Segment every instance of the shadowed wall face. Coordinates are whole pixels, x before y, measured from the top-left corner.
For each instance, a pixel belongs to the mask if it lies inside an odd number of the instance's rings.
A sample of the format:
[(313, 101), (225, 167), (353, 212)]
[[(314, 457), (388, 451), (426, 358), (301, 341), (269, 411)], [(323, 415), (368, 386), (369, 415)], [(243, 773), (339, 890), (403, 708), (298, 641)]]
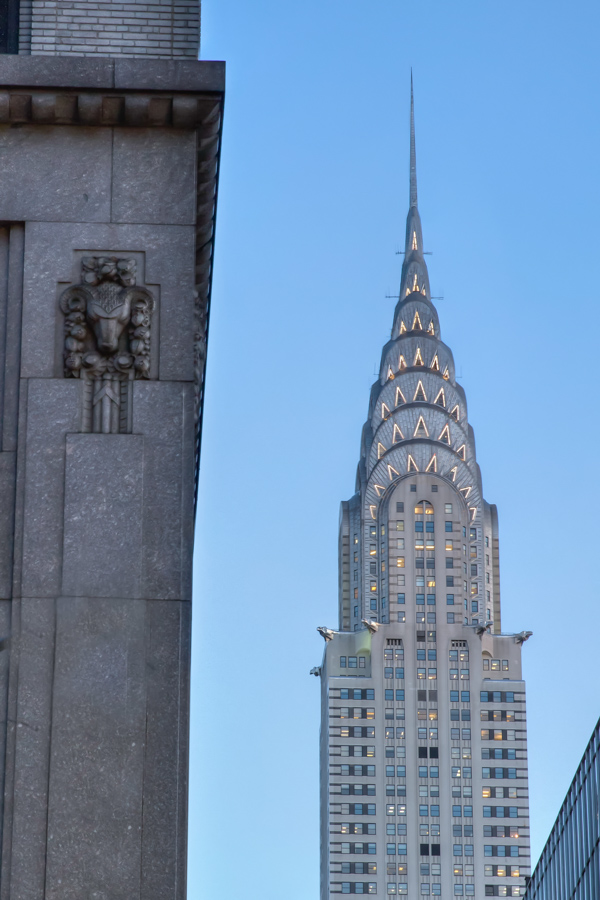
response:
[(131, 900), (180, 900), (185, 896), (191, 576), (195, 475), (203, 380), (223, 90), (223, 67), (219, 63), (53, 59), (0, 55), (0, 259), (0, 750), (1, 900)]

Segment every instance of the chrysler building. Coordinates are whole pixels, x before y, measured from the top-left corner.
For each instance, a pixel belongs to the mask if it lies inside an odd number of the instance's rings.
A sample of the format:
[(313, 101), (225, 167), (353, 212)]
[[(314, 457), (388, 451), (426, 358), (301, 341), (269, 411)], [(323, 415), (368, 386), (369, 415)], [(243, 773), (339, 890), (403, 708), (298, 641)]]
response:
[(410, 197), (401, 280), (390, 339), (383, 348), (379, 376), (371, 390), (354, 495), (341, 505), (339, 548), (339, 630), (318, 628), (326, 643), (322, 666), (314, 670), (322, 684), (321, 755), (321, 900), (340, 894), (454, 898), (521, 897), (530, 871), (525, 689), (521, 668), (521, 647), (531, 632), (503, 633), (501, 629), (498, 521), (496, 507), (485, 501), (464, 389), (456, 381), (453, 354), (442, 340), (439, 317), (431, 298), (417, 197), (414, 109), (411, 84), (410, 139)]

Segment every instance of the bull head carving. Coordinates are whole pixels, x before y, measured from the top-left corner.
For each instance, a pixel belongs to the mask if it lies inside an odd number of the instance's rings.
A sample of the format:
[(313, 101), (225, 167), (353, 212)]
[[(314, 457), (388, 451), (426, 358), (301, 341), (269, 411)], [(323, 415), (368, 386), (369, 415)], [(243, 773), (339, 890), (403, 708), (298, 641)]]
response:
[(98, 374), (116, 372), (139, 378), (149, 377), (150, 334), (151, 318), (154, 307), (154, 299), (148, 290), (135, 286), (135, 261), (112, 258), (85, 257), (83, 261), (85, 284), (70, 287), (61, 296), (60, 305), (65, 317), (65, 376), (79, 378), (82, 371)]

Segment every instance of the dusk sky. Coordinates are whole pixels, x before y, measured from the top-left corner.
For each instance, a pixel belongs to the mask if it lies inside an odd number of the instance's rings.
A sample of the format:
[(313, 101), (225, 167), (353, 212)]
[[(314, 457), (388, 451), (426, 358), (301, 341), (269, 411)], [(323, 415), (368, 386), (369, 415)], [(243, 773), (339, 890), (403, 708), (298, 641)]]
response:
[(527, 685), (532, 856), (535, 864), (600, 713), (598, 545), (600, 541), (598, 454), (599, 147), (600, 5), (590, 2), (423, 2), (336, 0), (202, 0), (202, 58), (227, 60), (227, 84), (195, 557), (189, 869), (189, 896), (219, 900), (317, 900), (319, 880), (318, 755), (319, 683), (308, 671), (322, 660), (323, 642), (315, 626), (337, 627), (337, 534), (340, 501), (352, 497), (371, 384), (391, 328), (408, 205), (410, 68), (414, 75), (419, 201), (431, 283), (443, 333), (467, 397), (486, 499), (499, 508), (503, 632), (534, 631), (522, 654)]

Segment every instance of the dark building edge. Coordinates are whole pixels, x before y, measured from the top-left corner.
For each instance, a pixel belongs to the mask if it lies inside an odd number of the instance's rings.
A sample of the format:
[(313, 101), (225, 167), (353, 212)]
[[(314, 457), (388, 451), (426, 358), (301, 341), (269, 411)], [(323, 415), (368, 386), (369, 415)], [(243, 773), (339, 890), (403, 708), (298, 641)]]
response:
[[(590, 767), (597, 752), (594, 748), (600, 746), (600, 718), (594, 729), (571, 782), (535, 868), (528, 882), (524, 900), (534, 900), (537, 889), (542, 887), (542, 883), (552, 861), (553, 856), (561, 838), (562, 825), (561, 818), (575, 803), (580, 792), (581, 777)], [(576, 897), (575, 893), (568, 896)]]
[(19, 0), (5, 0), (0, 5), (0, 53), (9, 54), (17, 54), (19, 47)]

